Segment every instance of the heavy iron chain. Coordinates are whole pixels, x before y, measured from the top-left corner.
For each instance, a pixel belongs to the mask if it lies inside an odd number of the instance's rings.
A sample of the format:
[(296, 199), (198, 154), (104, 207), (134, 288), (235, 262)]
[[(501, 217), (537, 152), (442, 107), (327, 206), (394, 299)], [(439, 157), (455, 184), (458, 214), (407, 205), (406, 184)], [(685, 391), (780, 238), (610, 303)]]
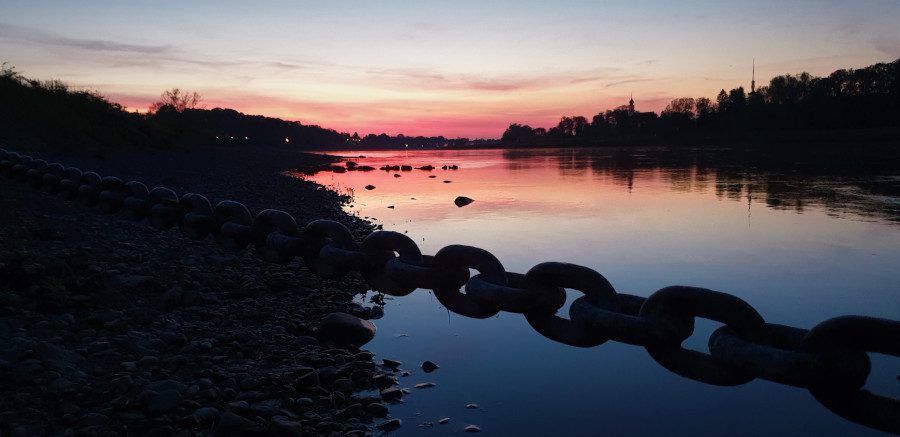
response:
[[(757, 378), (808, 389), (821, 404), (840, 416), (865, 426), (900, 435), (900, 400), (877, 395), (863, 389), (871, 368), (868, 351), (900, 357), (900, 322), (863, 316), (843, 316), (826, 320), (809, 330), (767, 323), (752, 306), (735, 296), (703, 288), (672, 286), (656, 291), (646, 298), (618, 293), (602, 274), (584, 266), (549, 261), (534, 266), (523, 275), (506, 271), (499, 260), (485, 249), (454, 244), (441, 249), (433, 256), (423, 255), (415, 242), (404, 234), (390, 231), (374, 231), (359, 244), (342, 223), (318, 219), (302, 227), (286, 212), (269, 208), (253, 216), (243, 204), (225, 199), (213, 207), (206, 197), (192, 192), (179, 197), (171, 189), (160, 187), (149, 190), (143, 183), (106, 177), (0, 149), (0, 173), (4, 177), (97, 208), (105, 214), (118, 213), (132, 221), (146, 220), (161, 231), (177, 226), (186, 237), (199, 240), (211, 235), (225, 250), (240, 251), (252, 244), (261, 258), (283, 265), (300, 256), (308, 268), (322, 277), (337, 278), (351, 271), (359, 271), (374, 291), (399, 297), (420, 289), (430, 289), (445, 308), (471, 318), (489, 318), (501, 311), (523, 314), (534, 330), (555, 341), (578, 347), (593, 347), (610, 340), (641, 346), (662, 366), (679, 375), (710, 384), (727, 386), (740, 385)], [(696, 316), (724, 323), (709, 336), (709, 354), (683, 348), (681, 343), (692, 335)], [(556, 314), (566, 301), (565, 287), (585, 294), (570, 305), (568, 320)], [(470, 277), (469, 269), (480, 272)]]

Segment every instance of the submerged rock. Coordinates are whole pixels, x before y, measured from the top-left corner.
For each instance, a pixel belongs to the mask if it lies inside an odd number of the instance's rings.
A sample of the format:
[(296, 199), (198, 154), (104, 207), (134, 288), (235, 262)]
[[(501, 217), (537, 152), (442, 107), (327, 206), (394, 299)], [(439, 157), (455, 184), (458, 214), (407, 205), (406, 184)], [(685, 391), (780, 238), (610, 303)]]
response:
[(403, 363), (398, 361), (384, 358), (382, 362), (383, 362), (384, 366), (385, 366), (393, 370), (397, 370), (401, 364)]
[(463, 196), (458, 196), (454, 201), (455, 205), (459, 207), (461, 207), (465, 206), (474, 202), (474, 200), (470, 198)]
[(436, 364), (430, 361), (424, 361), (421, 366), (423, 370), (427, 373), (429, 373), (439, 368), (440, 367)]

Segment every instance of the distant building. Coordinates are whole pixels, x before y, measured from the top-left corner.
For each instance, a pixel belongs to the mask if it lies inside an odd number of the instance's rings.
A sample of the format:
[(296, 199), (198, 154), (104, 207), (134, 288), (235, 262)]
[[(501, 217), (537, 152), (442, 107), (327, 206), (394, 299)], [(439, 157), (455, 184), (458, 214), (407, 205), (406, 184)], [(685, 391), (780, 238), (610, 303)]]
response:
[(653, 112), (644, 112), (636, 111), (632, 93), (627, 105), (623, 105), (611, 111), (607, 111), (605, 118), (608, 124), (629, 130), (632, 129), (639, 129), (645, 125), (652, 122), (659, 117)]

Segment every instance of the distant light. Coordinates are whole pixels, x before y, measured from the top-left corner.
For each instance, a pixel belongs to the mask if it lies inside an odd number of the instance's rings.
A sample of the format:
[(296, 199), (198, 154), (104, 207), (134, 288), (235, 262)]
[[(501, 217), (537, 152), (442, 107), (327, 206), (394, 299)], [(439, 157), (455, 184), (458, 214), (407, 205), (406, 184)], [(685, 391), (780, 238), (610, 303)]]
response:
[(245, 136), (245, 140), (250, 140), (248, 139), (250, 138)]
[(232, 136), (229, 138), (233, 140), (235, 138)]
[(290, 142), (289, 138), (285, 138), (285, 143), (289, 143)]
[(408, 148), (408, 144), (404, 144), (406, 145), (404, 146)]

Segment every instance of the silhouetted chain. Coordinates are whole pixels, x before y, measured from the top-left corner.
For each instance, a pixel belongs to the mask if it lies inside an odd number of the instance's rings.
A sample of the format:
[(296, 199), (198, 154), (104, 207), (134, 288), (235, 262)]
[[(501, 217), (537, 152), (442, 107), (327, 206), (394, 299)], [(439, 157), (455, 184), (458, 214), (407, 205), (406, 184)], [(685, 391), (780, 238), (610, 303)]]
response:
[[(374, 291), (395, 296), (407, 295), (417, 289), (430, 289), (445, 308), (471, 318), (489, 318), (501, 311), (521, 313), (536, 331), (553, 340), (577, 347), (592, 347), (611, 340), (645, 347), (654, 360), (676, 374), (710, 384), (729, 386), (743, 384), (757, 378), (808, 389), (819, 402), (843, 417), (869, 427), (900, 434), (900, 401), (862, 390), (870, 371), (869, 351), (900, 357), (900, 322), (863, 316), (844, 316), (826, 320), (810, 330), (766, 323), (753, 307), (736, 296), (702, 288), (677, 286), (660, 289), (646, 298), (618, 293), (603, 275), (585, 266), (554, 262), (539, 263), (523, 275), (506, 271), (499, 260), (485, 249), (454, 244), (441, 249), (433, 256), (423, 255), (414, 241), (402, 233), (376, 230), (359, 243), (342, 223), (320, 219), (300, 227), (289, 213), (269, 208), (253, 216), (242, 203), (226, 200), (212, 206), (208, 199), (192, 192), (179, 197), (169, 188), (157, 187), (150, 191), (144, 184), (80, 170), (0, 149), (0, 172), (6, 178), (75, 200), (109, 214), (118, 212), (130, 220), (146, 220), (161, 231), (177, 226), (188, 239), (203, 239), (210, 235), (227, 251), (240, 251), (252, 244), (261, 258), (283, 265), (300, 256), (308, 268), (322, 277), (337, 278), (351, 271), (359, 271)], [(681, 343), (692, 335), (697, 316), (725, 324), (709, 336), (709, 354), (683, 348)], [(568, 320), (556, 314), (566, 301), (566, 287), (585, 294), (570, 305)], [(480, 273), (470, 277), (470, 268)]]

